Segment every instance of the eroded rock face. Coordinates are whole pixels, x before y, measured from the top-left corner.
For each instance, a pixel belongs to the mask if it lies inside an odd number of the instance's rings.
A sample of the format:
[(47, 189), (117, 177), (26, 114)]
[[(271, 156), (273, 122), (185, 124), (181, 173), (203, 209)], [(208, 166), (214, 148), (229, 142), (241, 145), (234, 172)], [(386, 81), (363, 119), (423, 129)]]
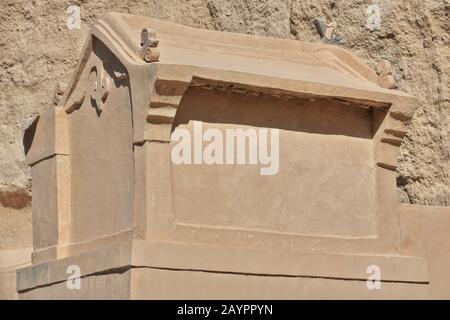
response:
[[(402, 202), (430, 205), (450, 205), (450, 178), (449, 149), (450, 95), (449, 90), (450, 56), (450, 3), (446, 0), (380, 0), (376, 1), (332, 0), (202, 0), (180, 1), (174, 0), (137, 2), (129, 0), (97, 1), (78, 1), (81, 8), (81, 29), (70, 30), (66, 25), (68, 1), (31, 1), (4, 0), (0, 9), (2, 18), (0, 25), (0, 87), (0, 174), (0, 190), (3, 206), (22, 206), (17, 201), (30, 186), (29, 172), (24, 163), (22, 140), (23, 124), (36, 113), (44, 111), (53, 104), (55, 82), (69, 78), (74, 69), (89, 28), (95, 20), (108, 11), (128, 12), (203, 28), (309, 41), (319, 41), (319, 36), (312, 22), (315, 17), (337, 22), (337, 30), (344, 38), (341, 45), (354, 51), (364, 60), (374, 67), (379, 60), (386, 59), (392, 63), (393, 75), (399, 88), (418, 96), (420, 103), (406, 139), (401, 148), (402, 152), (397, 181)], [(378, 5), (381, 15), (381, 30), (370, 31), (367, 25), (367, 7), (372, 4)]]

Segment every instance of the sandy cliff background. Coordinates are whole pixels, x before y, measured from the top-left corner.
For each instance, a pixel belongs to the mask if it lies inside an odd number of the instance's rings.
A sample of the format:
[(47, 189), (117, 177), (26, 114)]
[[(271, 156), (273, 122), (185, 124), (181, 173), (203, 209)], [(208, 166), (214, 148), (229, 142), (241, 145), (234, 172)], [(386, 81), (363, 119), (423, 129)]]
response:
[[(316, 42), (320, 39), (311, 21), (316, 17), (338, 22), (337, 32), (344, 37), (342, 47), (352, 50), (372, 67), (382, 58), (391, 61), (399, 88), (417, 96), (420, 102), (405, 142), (401, 145), (401, 160), (398, 172), (398, 189), (401, 202), (428, 205), (450, 205), (450, 94), (449, 90), (450, 52), (450, 0), (444, 0), (146, 0), (78, 1), (56, 0), (1, 0), (0, 5), (0, 233), (0, 249), (31, 246), (30, 173), (24, 163), (22, 132), (24, 123), (35, 114), (52, 107), (53, 89), (56, 81), (68, 81), (77, 63), (79, 54), (91, 24), (105, 12), (116, 11), (143, 15), (202, 28)], [(69, 29), (66, 24), (69, 16), (66, 10), (69, 5), (78, 5), (81, 9), (81, 29)], [(380, 29), (369, 30), (367, 23), (374, 21), (373, 5), (380, 10)]]

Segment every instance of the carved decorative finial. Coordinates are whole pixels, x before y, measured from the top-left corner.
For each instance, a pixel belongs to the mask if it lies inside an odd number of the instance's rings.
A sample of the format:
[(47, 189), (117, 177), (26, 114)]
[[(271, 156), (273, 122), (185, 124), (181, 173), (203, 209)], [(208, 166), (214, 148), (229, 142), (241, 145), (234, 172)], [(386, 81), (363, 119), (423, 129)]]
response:
[(157, 47), (160, 41), (156, 38), (156, 34), (154, 30), (149, 28), (144, 28), (141, 32), (141, 40), (142, 54), (142, 58), (148, 63), (159, 61), (160, 53), (158, 48)]
[(328, 44), (339, 44), (343, 37), (338, 34), (335, 34), (336, 29), (337, 27), (337, 23), (335, 22), (326, 23), (316, 18), (313, 22), (321, 38), (321, 41)]
[(392, 89), (396, 87), (396, 83), (392, 75), (392, 68), (391, 64), (388, 60), (384, 59), (378, 62), (376, 69), (376, 71), (378, 75), (377, 84), (382, 87), (388, 89)]
[(103, 105), (104, 105), (109, 94), (110, 89), (110, 85), (111, 79), (106, 73), (103, 67), (93, 66), (91, 70), (90, 78), (90, 82), (92, 86), (91, 89), (91, 98), (94, 103), (98, 113), (100, 114), (103, 110)]
[(53, 91), (53, 101), (55, 105), (58, 105), (62, 98), (67, 87), (65, 83), (57, 81), (55, 85)]

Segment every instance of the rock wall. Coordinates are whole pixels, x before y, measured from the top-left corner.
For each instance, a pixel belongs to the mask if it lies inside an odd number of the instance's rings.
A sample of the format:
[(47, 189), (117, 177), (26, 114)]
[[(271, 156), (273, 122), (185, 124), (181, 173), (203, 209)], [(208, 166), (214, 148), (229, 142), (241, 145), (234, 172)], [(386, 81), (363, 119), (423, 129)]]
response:
[[(91, 24), (105, 12), (114, 11), (133, 13), (203, 28), (309, 41), (318, 41), (319, 37), (312, 22), (315, 17), (338, 22), (337, 32), (345, 38), (341, 46), (352, 50), (365, 61), (374, 66), (382, 57), (391, 61), (399, 88), (418, 96), (420, 103), (407, 137), (401, 148), (401, 161), (398, 171), (398, 190), (402, 202), (427, 205), (450, 205), (450, 94), (449, 90), (450, 56), (450, 2), (446, 0), (148, 0), (141, 1), (131, 0), (84, 0), (80, 1), (54, 0), (2, 0), (0, 6), (0, 134), (0, 224), (4, 215), (1, 206), (19, 209), (29, 205), (31, 181), (29, 171), (24, 162), (22, 142), (22, 131), (24, 123), (34, 115), (52, 106), (53, 92), (56, 81), (68, 81), (76, 65), (79, 54)], [(78, 5), (81, 9), (81, 29), (71, 29), (66, 25), (69, 15), (66, 10), (69, 5)], [(368, 14), (368, 8), (378, 8), (380, 13), (379, 29), (369, 30), (367, 21), (377, 23), (375, 11)]]

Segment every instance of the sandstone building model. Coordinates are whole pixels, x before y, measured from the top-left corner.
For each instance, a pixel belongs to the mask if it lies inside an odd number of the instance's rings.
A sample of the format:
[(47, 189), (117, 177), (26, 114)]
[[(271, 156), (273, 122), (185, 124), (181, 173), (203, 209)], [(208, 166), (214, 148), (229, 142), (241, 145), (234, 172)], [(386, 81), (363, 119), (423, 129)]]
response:
[[(450, 298), (450, 278), (445, 275), (450, 266), (450, 208), (400, 205), (396, 194), (396, 172), (399, 149), (417, 104), (416, 98), (395, 89), (386, 60), (374, 71), (351, 53), (336, 46), (202, 30), (138, 16), (109, 13), (93, 26), (73, 76), (66, 88), (62, 86), (55, 91), (57, 105), (34, 119), (25, 132), (24, 141), (27, 163), (31, 166), (33, 185), (33, 242), (32, 265), (17, 270), (17, 289), (19, 299), (320, 299), (341, 299)], [(194, 131), (194, 124), (201, 121), (206, 128), (279, 129), (279, 168), (275, 175), (260, 175), (260, 167), (250, 164), (223, 165), (189, 164), (176, 165), (171, 160), (172, 136), (180, 130)], [(73, 290), (67, 287), (68, 269), (72, 266), (79, 267), (82, 287)], [(373, 265), (381, 271), (381, 288), (368, 288), (368, 271)]]

